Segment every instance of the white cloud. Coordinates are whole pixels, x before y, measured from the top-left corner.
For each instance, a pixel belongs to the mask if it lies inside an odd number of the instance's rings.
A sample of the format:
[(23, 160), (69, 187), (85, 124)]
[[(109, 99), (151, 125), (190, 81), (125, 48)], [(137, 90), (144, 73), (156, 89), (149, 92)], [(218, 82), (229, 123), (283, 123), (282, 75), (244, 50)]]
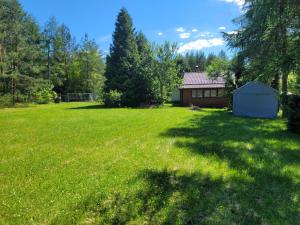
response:
[(221, 30), (226, 30), (226, 27), (224, 26), (222, 26), (217, 29)]
[(230, 31), (228, 32), (226, 33), (228, 34), (237, 34), (237, 31)]
[(190, 38), (191, 34), (192, 33), (185, 32), (187, 33), (180, 33), (179, 36), (181, 39), (186, 39)]
[(157, 34), (158, 36), (162, 36), (164, 34), (162, 32), (158, 32)]
[(182, 27), (178, 27), (176, 30), (176, 32), (185, 32), (185, 29)]
[(209, 37), (213, 37), (213, 34), (210, 32), (202, 32), (198, 33), (195, 37), (197, 38), (202, 37), (207, 37), (205, 38)]
[(211, 47), (224, 45), (224, 40), (221, 38), (214, 38), (210, 39), (198, 39), (198, 40), (187, 43), (181, 46), (180, 46), (178, 51), (179, 53), (183, 53), (187, 51), (194, 50), (200, 50), (205, 48), (209, 48)]
[(198, 32), (198, 29), (194, 28), (193, 30), (192, 28), (192, 32)]
[(246, 0), (220, 0), (222, 1), (229, 2), (227, 3), (232, 3), (236, 4), (241, 7), (244, 5), (245, 1)]

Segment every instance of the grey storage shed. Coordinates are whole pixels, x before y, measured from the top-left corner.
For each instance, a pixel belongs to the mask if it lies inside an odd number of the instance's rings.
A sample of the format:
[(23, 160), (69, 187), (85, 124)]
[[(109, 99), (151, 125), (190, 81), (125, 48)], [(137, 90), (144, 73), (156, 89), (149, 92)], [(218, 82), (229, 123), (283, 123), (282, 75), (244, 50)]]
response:
[(272, 88), (267, 85), (257, 81), (252, 81), (237, 89), (233, 93), (233, 114), (237, 116), (244, 116), (262, 118), (276, 118), (278, 111), (279, 107), (278, 98), (278, 91)]

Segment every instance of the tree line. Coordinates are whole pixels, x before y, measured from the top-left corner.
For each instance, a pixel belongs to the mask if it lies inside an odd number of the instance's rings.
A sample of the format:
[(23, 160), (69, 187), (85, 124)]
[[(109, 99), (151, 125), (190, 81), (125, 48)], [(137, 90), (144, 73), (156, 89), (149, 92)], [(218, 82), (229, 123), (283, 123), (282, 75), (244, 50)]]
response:
[(52, 93), (58, 93), (61, 95), (71, 92), (100, 92), (103, 87), (104, 77), (103, 77), (105, 66), (100, 50), (96, 43), (86, 35), (78, 42), (73, 37), (68, 27), (64, 24), (59, 24), (54, 17), (50, 18), (42, 30), (32, 16), (25, 12), (20, 4), (17, 0), (0, 0), (0, 87), (1, 99), (10, 103), (35, 100), (43, 102), (53, 98)]

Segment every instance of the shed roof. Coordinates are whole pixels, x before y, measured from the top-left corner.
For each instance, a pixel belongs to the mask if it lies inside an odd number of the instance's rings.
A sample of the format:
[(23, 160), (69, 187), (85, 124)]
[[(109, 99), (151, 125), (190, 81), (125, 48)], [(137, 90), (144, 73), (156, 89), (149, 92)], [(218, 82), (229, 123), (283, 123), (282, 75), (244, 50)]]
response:
[(275, 89), (269, 86), (268, 85), (258, 81), (251, 81), (247, 83), (239, 88), (235, 90), (234, 89), (234, 93), (242, 92), (253, 93), (260, 93), (264, 92), (264, 93), (268, 92), (269, 93), (273, 93), (277, 95), (278, 93), (279, 92)]
[(198, 73), (192, 72), (194, 73), (186, 73), (184, 74), (183, 85), (179, 88), (181, 89), (185, 89), (204, 88), (225, 88), (225, 80), (221, 77), (211, 78), (205, 73)]

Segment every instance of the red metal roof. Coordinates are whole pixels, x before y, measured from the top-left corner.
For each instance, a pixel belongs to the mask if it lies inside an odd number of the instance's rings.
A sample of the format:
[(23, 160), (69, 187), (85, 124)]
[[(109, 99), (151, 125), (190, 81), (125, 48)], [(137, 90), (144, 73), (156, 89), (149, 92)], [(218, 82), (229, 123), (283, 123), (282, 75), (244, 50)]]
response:
[(225, 82), (224, 78), (221, 77), (211, 78), (205, 73), (197, 73), (193, 72), (195, 73), (186, 73), (184, 74), (183, 85), (179, 88), (182, 89), (201, 88), (225, 88)]

